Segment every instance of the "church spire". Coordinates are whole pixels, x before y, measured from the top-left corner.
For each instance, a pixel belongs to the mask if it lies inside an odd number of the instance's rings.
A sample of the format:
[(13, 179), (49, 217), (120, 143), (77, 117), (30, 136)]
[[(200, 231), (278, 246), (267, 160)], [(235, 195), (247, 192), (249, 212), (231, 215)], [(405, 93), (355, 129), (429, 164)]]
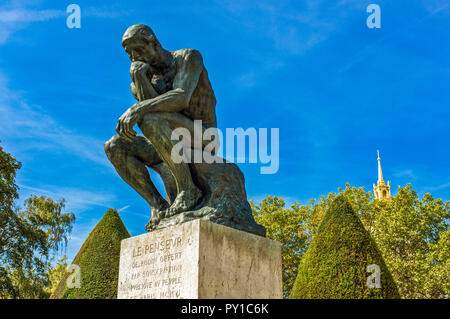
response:
[(383, 175), (381, 165), (381, 161), (380, 157), (379, 150), (377, 150), (378, 158), (378, 178), (377, 185), (384, 185), (385, 183), (383, 177)]
[(390, 197), (390, 182), (389, 180), (386, 186), (383, 176), (381, 165), (381, 161), (379, 153), (379, 150), (377, 150), (378, 158), (377, 157), (378, 163), (378, 178), (377, 185), (373, 184), (375, 200), (376, 199), (381, 200), (388, 200)]

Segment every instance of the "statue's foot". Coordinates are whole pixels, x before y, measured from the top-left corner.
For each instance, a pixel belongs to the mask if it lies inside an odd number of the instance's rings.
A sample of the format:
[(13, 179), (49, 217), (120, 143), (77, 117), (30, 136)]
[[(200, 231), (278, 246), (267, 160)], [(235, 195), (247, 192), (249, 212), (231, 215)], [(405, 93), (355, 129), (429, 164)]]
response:
[(151, 218), (146, 225), (145, 228), (148, 232), (153, 231), (158, 224), (159, 224), (160, 220), (156, 220), (155, 218)]
[(150, 231), (154, 230), (161, 220), (161, 219), (165, 217), (166, 213), (166, 209), (167, 211), (169, 204), (165, 205), (161, 208), (160, 209), (152, 208), (151, 218), (147, 224), (146, 223), (145, 229), (150, 232)]
[(166, 217), (170, 217), (183, 212), (187, 211), (195, 206), (200, 198), (202, 197), (202, 192), (198, 188), (194, 186), (193, 188), (187, 191), (181, 191), (177, 196), (171, 206), (166, 210), (165, 215)]

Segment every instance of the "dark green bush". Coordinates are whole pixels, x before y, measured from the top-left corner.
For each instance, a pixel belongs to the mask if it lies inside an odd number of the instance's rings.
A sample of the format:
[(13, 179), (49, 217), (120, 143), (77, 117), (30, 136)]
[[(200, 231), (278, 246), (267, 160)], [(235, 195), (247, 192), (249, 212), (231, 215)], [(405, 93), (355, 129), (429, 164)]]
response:
[(72, 263), (78, 265), (81, 271), (81, 288), (66, 288), (66, 280), (70, 274), (65, 274), (51, 298), (56, 299), (113, 299), (117, 297), (120, 245), (121, 240), (130, 237), (117, 211), (113, 209), (109, 209), (87, 238)]
[[(332, 203), (312, 240), (308, 249), (300, 261), (297, 278), (289, 297), (293, 299), (314, 299), (318, 298), (329, 299), (355, 299), (400, 298), (396, 285), (374, 241), (364, 227), (348, 201), (343, 196), (338, 196)], [(367, 279), (370, 275), (367, 271), (367, 266), (375, 263), (381, 270), (381, 288), (368, 288)]]

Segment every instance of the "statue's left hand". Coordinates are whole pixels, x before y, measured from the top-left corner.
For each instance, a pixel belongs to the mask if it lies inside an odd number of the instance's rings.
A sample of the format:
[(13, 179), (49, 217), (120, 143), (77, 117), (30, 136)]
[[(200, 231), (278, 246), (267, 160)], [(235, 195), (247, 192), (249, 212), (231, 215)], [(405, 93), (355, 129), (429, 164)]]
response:
[(117, 132), (120, 136), (129, 140), (132, 140), (137, 134), (134, 130), (133, 128), (135, 124), (139, 122), (141, 118), (140, 114), (138, 111), (138, 104), (135, 104), (126, 111), (119, 119), (116, 129)]

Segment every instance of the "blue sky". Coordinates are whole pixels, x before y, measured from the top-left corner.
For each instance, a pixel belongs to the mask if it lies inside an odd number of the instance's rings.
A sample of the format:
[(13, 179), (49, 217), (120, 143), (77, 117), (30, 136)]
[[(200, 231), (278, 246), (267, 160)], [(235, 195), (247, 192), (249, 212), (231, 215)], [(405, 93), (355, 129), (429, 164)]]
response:
[[(18, 1), (1, 0), (0, 7), (0, 144), (24, 164), (17, 177), (21, 196), (19, 203), (31, 194), (51, 196), (55, 199), (66, 198), (66, 209), (74, 212), (77, 218), (67, 252), (71, 260), (88, 234), (110, 206), (119, 209), (122, 219), (132, 235), (142, 234), (150, 212), (145, 202), (117, 175), (104, 154), (103, 143), (113, 135), (118, 117), (135, 102), (129, 91), (129, 60), (120, 43), (122, 35), (129, 25), (142, 22), (152, 27), (164, 47), (170, 50), (191, 47), (201, 51), (217, 98), (218, 128), (280, 128), (280, 165), (277, 175), (260, 175), (260, 164), (238, 164), (245, 174), (248, 197), (258, 201), (269, 195), (284, 196), (289, 204), (297, 200), (303, 203), (344, 186), (346, 182), (370, 190), (377, 177), (376, 150), (380, 148), (385, 179), (391, 180), (393, 192), (410, 182), (420, 195), (429, 192), (446, 200), (450, 200), (450, 124), (450, 39), (450, 1), (436, 0), (399, 1), (363, 0), (249, 1), (169, 1), (75, 0), (71, 2), (38, 0)], [(67, 29), (65, 8), (71, 3), (77, 3), (82, 9), (82, 29)], [(381, 6), (382, 29), (368, 29), (366, 8), (371, 2)]]

